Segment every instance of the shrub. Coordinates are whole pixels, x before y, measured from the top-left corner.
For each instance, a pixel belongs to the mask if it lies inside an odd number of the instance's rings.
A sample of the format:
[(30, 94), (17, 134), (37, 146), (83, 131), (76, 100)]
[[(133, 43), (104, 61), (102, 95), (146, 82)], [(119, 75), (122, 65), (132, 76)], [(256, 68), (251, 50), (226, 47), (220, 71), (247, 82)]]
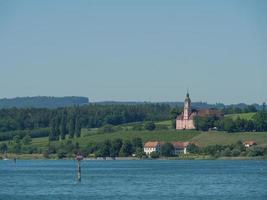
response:
[(233, 151), (231, 152), (232, 156), (236, 157), (240, 155), (241, 151), (240, 150), (235, 148), (236, 149), (231, 150)]
[(228, 157), (231, 156), (232, 153), (230, 148), (228, 146), (225, 150), (221, 151), (221, 155), (224, 156)]
[(200, 153), (201, 150), (200, 147), (199, 147), (196, 145), (192, 143), (190, 143), (187, 147), (187, 151), (190, 153), (194, 153), (195, 154)]
[(65, 158), (67, 154), (67, 152), (66, 152), (61, 149), (60, 149), (57, 154), (58, 158), (61, 159)]
[(149, 131), (155, 130), (156, 127), (154, 122), (146, 122), (145, 125), (145, 129), (147, 130), (151, 130)]
[(27, 135), (23, 137), (22, 142), (24, 145), (28, 145), (31, 144), (32, 140), (33, 139), (29, 136), (31, 135)]
[(168, 157), (173, 156), (174, 150), (174, 146), (170, 143), (166, 143), (162, 145), (161, 150), (161, 155), (164, 156)]
[(159, 153), (154, 151), (154, 153), (153, 151), (150, 155), (150, 157), (154, 159), (159, 158)]
[(45, 158), (49, 158), (50, 154), (49, 156), (49, 152), (48, 149), (44, 149), (42, 153), (43, 153), (43, 157)]
[(249, 149), (249, 154), (247, 155), (252, 156), (254, 157), (255, 156), (263, 156), (265, 152), (264, 148), (260, 147), (256, 147), (258, 146), (254, 147), (253, 147)]

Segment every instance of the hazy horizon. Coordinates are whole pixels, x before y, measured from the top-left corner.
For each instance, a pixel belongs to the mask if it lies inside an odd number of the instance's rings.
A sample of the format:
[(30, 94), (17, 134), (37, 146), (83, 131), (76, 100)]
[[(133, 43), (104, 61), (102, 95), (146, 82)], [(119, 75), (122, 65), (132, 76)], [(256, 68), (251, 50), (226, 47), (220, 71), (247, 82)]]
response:
[(91, 102), (108, 101), (131, 101), (144, 102), (183, 101), (188, 88), (193, 102), (221, 103), (228, 104), (245, 103), (249, 104), (267, 102), (267, 5), (267, 1), (262, 0), (254, 1), (249, 0), (219, 1), (204, 0), (200, 2), (192, 0), (184, 1), (142, 1), (126, 2), (121, 0), (109, 1), (35, 1), (0, 1), (0, 83), (1, 87), (0, 98), (9, 98), (31, 96), (87, 96)]

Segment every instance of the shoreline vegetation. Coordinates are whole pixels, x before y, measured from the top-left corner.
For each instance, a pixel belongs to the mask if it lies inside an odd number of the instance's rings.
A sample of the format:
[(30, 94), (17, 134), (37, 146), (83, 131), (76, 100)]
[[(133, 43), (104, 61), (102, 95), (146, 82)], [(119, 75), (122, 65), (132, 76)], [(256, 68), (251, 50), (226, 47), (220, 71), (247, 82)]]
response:
[[(207, 159), (244, 159), (259, 158), (267, 156), (267, 113), (264, 106), (262, 111), (258, 111), (255, 107), (249, 106), (241, 110), (229, 108), (224, 108), (223, 112), (230, 114), (221, 119), (211, 116), (194, 119), (196, 124), (197, 130), (175, 130), (175, 119), (181, 112), (183, 108), (175, 108), (162, 104), (149, 104), (131, 105), (89, 105), (83, 106), (52, 109), (19, 109), (15, 108), (7, 109), (0, 109), (0, 154), (3, 159), (9, 158), (26, 159), (74, 159), (75, 155), (80, 154), (87, 159), (116, 157), (118, 159), (151, 159), (147, 157), (155, 159), (192, 159), (196, 160)], [(144, 145), (149, 141), (155, 141), (167, 143), (164, 147), (152, 152), (149, 156), (145, 154)], [(174, 149), (173, 142), (186, 142), (191, 145), (186, 147), (189, 154), (175, 156), (176, 149)], [(248, 147), (244, 145), (248, 141), (254, 143)]]
[[(255, 157), (249, 156), (235, 156), (237, 157), (231, 156), (226, 156), (216, 157), (208, 155), (197, 155), (185, 154), (185, 155), (170, 157), (162, 157), (156, 158), (144, 157), (140, 158), (136, 157), (114, 157), (116, 158), (108, 157), (87, 157), (83, 159), (86, 160), (100, 160), (104, 161), (105, 160), (138, 160), (267, 160), (267, 156), (253, 156)], [(18, 160), (75, 160), (75, 157), (68, 157), (59, 159), (57, 155), (56, 154), (50, 155), (50, 158), (46, 158), (41, 154), (21, 154), (17, 155), (17, 154), (10, 153), (9, 155), (8, 153), (8, 160), (11, 161), (15, 159)], [(3, 160), (5, 156), (4, 154), (0, 154), (0, 160)]]

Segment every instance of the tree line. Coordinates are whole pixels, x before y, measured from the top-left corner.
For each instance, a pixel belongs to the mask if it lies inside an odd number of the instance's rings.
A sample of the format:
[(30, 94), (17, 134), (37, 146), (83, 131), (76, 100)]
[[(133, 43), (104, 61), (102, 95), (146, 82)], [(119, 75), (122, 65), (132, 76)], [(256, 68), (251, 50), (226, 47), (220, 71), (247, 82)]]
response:
[(19, 108), (1, 109), (0, 112), (0, 135), (8, 135), (3, 132), (8, 132), (22, 130), (35, 130), (45, 128), (51, 128), (50, 140), (64, 139), (67, 134), (71, 138), (75, 136), (79, 137), (80, 133), (81, 127), (88, 128), (97, 128), (107, 124), (116, 125), (133, 122), (144, 121), (153, 121), (169, 119), (170, 106), (163, 104), (156, 104), (144, 103), (146, 104), (130, 105), (103, 105), (93, 104), (81, 106), (74, 106), (70, 107), (53, 109), (37, 108), (17, 109)]
[(208, 131), (209, 129), (213, 129), (216, 128), (216, 130), (220, 130), (230, 132), (248, 132), (257, 131), (261, 132), (263, 131), (267, 131), (267, 112), (265, 111), (259, 111), (251, 118), (253, 119), (243, 119), (238, 116), (236, 119), (234, 119), (230, 117), (219, 118), (215, 116), (211, 116), (203, 117), (196, 116), (194, 119), (194, 124), (197, 130)]
[(247, 156), (253, 156), (251, 157), (258, 156), (266, 156), (267, 154), (267, 148), (261, 147), (256, 145), (248, 148), (245, 147), (241, 141), (237, 141), (235, 144), (225, 145), (221, 145), (215, 144), (217, 145), (211, 145), (203, 147), (200, 147), (192, 143), (187, 147), (187, 151), (192, 154), (201, 155), (209, 155), (215, 157), (228, 157)]

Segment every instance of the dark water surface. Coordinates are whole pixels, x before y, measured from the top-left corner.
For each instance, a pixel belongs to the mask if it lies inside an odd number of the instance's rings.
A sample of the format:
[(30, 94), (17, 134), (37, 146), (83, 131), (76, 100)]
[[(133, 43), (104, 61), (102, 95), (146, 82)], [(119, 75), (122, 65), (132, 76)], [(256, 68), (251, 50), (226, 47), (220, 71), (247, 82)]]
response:
[(267, 161), (159, 161), (151, 161), (147, 160), (143, 161), (82, 161), (82, 183), (76, 183), (76, 161), (53, 161), (49, 160), (37, 161), (18, 161), (15, 165), (13, 161), (0, 161), (0, 200), (28, 200), (32, 199), (37, 200), (50, 200), (97, 199), (95, 200), (108, 199), (146, 200), (150, 199), (157, 200), (161, 199), (165, 200), (172, 199), (206, 199), (227, 200), (231, 199), (238, 200), (245, 199), (262, 200), (267, 199)]

